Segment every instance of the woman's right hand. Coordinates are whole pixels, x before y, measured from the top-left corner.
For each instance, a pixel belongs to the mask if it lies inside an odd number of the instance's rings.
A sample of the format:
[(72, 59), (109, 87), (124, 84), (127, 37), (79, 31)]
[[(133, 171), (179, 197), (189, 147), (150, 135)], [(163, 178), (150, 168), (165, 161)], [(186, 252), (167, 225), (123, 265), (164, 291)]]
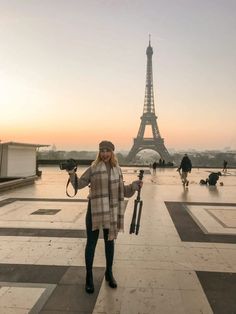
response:
[(144, 181), (138, 180), (132, 182), (132, 187), (133, 191), (139, 191), (140, 188), (142, 188), (143, 182)]

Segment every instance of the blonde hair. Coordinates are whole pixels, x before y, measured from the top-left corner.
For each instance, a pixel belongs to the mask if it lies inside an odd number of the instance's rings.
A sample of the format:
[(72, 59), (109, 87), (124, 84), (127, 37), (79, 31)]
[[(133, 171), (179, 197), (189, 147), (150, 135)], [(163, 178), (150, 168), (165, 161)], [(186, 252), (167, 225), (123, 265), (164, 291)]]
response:
[[(110, 163), (112, 167), (116, 167), (118, 165), (118, 161), (113, 151), (111, 151), (111, 156)], [(100, 154), (100, 152), (98, 152), (98, 153), (95, 160), (92, 162), (92, 166), (97, 166), (99, 162), (100, 163), (102, 160)]]

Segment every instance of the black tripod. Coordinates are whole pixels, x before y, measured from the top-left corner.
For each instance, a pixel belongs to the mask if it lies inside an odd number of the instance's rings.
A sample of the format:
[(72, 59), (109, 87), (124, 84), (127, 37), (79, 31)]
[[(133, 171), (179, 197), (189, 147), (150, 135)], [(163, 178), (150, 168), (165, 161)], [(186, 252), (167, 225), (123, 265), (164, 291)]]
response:
[[(141, 216), (142, 210), (143, 201), (141, 200), (140, 199), (141, 187), (139, 187), (138, 193), (137, 197), (134, 202), (134, 209), (132, 219), (130, 226), (130, 234), (134, 233), (137, 235), (139, 231), (140, 223)], [(138, 176), (139, 180), (142, 180), (143, 178), (143, 176), (144, 170), (140, 170), (140, 172)]]

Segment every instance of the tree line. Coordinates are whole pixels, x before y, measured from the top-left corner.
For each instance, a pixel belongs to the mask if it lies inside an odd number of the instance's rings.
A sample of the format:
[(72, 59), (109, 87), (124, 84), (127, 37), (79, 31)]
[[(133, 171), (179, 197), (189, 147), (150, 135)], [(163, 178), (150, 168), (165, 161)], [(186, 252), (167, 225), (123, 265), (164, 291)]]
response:
[[(204, 152), (187, 152), (192, 162), (193, 167), (207, 167), (218, 168), (222, 167), (224, 159), (228, 162), (228, 167), (236, 167), (236, 152), (223, 152), (208, 151)], [(39, 151), (37, 154), (37, 158), (39, 162), (43, 160), (45, 164), (47, 161), (59, 161), (68, 159), (72, 158), (78, 160), (95, 160), (97, 153), (97, 151), (64, 151), (49, 150), (45, 151)], [(156, 153), (153, 152), (153, 154), (149, 154), (148, 157), (144, 154), (139, 154), (137, 155), (134, 163), (138, 165), (150, 165), (155, 161), (158, 163), (160, 156)], [(174, 166), (178, 166), (180, 163), (184, 153), (179, 152), (171, 154)], [(126, 154), (119, 152), (116, 155), (121, 166), (126, 164)]]

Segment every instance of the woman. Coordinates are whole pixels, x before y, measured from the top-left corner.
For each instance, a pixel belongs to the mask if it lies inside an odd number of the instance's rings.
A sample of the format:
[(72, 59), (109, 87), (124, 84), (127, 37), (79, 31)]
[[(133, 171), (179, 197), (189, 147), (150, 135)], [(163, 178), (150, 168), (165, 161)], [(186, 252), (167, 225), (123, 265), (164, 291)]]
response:
[(88, 207), (86, 217), (86, 223), (87, 241), (85, 251), (86, 275), (86, 282), (85, 289), (87, 293), (94, 293), (93, 275), (92, 270), (95, 250), (99, 234), (99, 228), (103, 229), (105, 247), (106, 267), (105, 278), (111, 288), (117, 288), (117, 283), (113, 276), (112, 268), (114, 253), (114, 241), (117, 237), (118, 232), (124, 230), (124, 197), (132, 197), (137, 190), (142, 187), (142, 181), (137, 180), (128, 185), (124, 185), (122, 172), (114, 153), (115, 148), (113, 143), (105, 140), (99, 144), (99, 152), (95, 160), (89, 168), (84, 172), (80, 178), (77, 178), (75, 171), (68, 171), (70, 176), (70, 180), (76, 191), (89, 185), (90, 189)]

